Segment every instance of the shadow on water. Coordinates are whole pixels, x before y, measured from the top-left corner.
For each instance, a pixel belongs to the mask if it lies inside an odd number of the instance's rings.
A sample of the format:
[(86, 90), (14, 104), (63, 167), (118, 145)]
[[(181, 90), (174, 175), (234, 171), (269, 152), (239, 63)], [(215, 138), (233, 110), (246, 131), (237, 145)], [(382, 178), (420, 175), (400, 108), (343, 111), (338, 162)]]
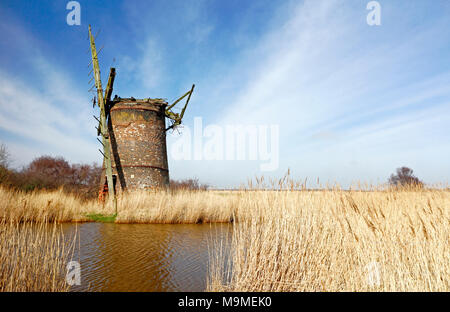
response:
[(205, 291), (209, 258), (208, 247), (212, 241), (220, 240), (230, 234), (232, 228), (230, 224), (176, 225), (164, 224), (125, 224), (103, 223), (85, 223), (83, 224), (64, 224), (63, 229), (66, 235), (72, 236), (77, 226), (79, 238), (73, 260), (80, 262), (81, 270), (81, 286), (72, 286), (72, 291)]

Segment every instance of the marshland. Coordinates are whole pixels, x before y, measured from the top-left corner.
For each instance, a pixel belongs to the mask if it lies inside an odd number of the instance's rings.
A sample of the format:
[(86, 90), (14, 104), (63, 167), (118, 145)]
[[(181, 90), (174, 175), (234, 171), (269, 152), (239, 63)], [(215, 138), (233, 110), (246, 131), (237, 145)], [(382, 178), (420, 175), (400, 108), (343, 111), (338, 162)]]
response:
[[(1, 255), (0, 291), (48, 290), (53, 291), (144, 290), (269, 291), (450, 291), (450, 246), (448, 242), (450, 225), (450, 192), (446, 187), (436, 188), (415, 187), (397, 188), (381, 187), (362, 190), (343, 190), (336, 186), (319, 190), (309, 190), (302, 184), (284, 178), (270, 188), (261, 183), (236, 191), (192, 190), (134, 192), (119, 194), (117, 217), (108, 202), (103, 204), (94, 199), (88, 200), (60, 189), (51, 191), (39, 190), (28, 192), (0, 187)], [(68, 286), (65, 282), (66, 267), (68, 259), (81, 260), (83, 286)], [(112, 216), (107, 223), (100, 222), (94, 216)], [(135, 281), (120, 279), (131, 274)]]

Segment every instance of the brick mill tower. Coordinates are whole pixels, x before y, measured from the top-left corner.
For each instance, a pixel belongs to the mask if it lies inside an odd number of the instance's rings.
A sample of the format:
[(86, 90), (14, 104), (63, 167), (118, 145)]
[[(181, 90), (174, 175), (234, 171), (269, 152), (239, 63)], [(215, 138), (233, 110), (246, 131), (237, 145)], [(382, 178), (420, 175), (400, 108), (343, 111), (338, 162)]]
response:
[[(169, 186), (169, 176), (167, 156), (166, 141), (165, 110), (168, 103), (161, 99), (146, 99), (140, 100), (129, 98), (127, 99), (115, 99), (111, 104), (109, 130), (113, 157), (112, 168), (113, 181), (115, 179), (122, 190), (129, 188), (137, 189)], [(104, 168), (102, 176), (105, 177), (101, 180), (106, 181), (106, 168)]]
[[(115, 76), (115, 68), (111, 68), (107, 86), (104, 92), (102, 88), (98, 58), (94, 40), (89, 25), (89, 35), (91, 47), (93, 71), (97, 93), (97, 101), (94, 96), (94, 105), (98, 104), (100, 111), (100, 118), (95, 117), (98, 122), (97, 133), (102, 139), (98, 139), (102, 146), (103, 165), (99, 197), (103, 200), (108, 193), (113, 200), (114, 207), (117, 213), (116, 192), (128, 189), (144, 189), (163, 188), (169, 186), (169, 174), (166, 143), (166, 131), (173, 129), (180, 125), (185, 111), (195, 86), (173, 103), (169, 105), (165, 100), (157, 98), (149, 99), (120, 98), (116, 96), (112, 101), (111, 98)], [(186, 102), (180, 113), (176, 113), (171, 110), (186, 97)]]

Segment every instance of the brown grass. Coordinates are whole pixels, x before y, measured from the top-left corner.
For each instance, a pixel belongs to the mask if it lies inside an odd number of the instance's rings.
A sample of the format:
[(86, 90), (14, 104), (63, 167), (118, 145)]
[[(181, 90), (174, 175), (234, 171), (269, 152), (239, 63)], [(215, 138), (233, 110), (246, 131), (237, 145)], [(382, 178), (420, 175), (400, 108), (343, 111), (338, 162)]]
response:
[[(118, 195), (118, 215), (116, 219), (116, 223), (185, 223), (230, 222), (239, 198), (238, 193), (207, 191), (136, 191), (132, 193), (126, 193)], [(113, 215), (114, 211), (109, 202), (105, 205), (100, 204), (95, 200), (85, 201), (73, 195), (65, 193), (61, 190), (57, 191), (40, 191), (30, 192), (16, 191), (0, 188), (0, 219), (18, 221), (31, 221), (40, 222), (44, 220), (60, 222), (79, 222), (92, 221), (86, 215), (91, 214)]]
[(118, 201), (119, 212), (116, 221), (118, 223), (199, 223), (222, 222), (231, 222), (241, 195), (239, 193), (206, 191), (185, 191), (169, 192), (161, 191), (151, 192), (142, 191), (122, 195)]
[(208, 291), (449, 291), (450, 267), (449, 224), (450, 192), (443, 190), (399, 190), (366, 192), (330, 190), (326, 191), (296, 192), (289, 191), (273, 192), (244, 192), (236, 208), (239, 223), (234, 225), (230, 245), (230, 255), (226, 258), (222, 247), (228, 242), (216, 242), (217, 246), (212, 248)]
[[(450, 227), (450, 191), (445, 189), (374, 189), (370, 191), (343, 191), (337, 188), (319, 191), (293, 191), (299, 186), (280, 181), (280, 191), (259, 190), (234, 192), (204, 191), (180, 191), (176, 192), (156, 191), (146, 191), (123, 194), (118, 199), (119, 214), (115, 223), (179, 223), (224, 222), (234, 221), (233, 234), (229, 241), (216, 242), (217, 246), (210, 246), (211, 254), (210, 277), (208, 281), (208, 290), (213, 291), (449, 291), (450, 263), (449, 231)], [(108, 215), (113, 213), (112, 207), (100, 205), (95, 201), (83, 201), (72, 195), (67, 195), (60, 191), (26, 193), (0, 189), (0, 221), (17, 223), (25, 221), (39, 222), (54, 221), (59, 222), (90, 221), (86, 215), (92, 213)], [(10, 255), (14, 253), (11, 245), (1, 245)], [(2, 234), (6, 238), (16, 233), (10, 229)], [(230, 248), (228, 257), (223, 253), (228, 243)]]
[(61, 190), (57, 191), (39, 191), (27, 192), (2, 188), (0, 187), (0, 219), (11, 222), (71, 222), (86, 221), (90, 220), (85, 215), (92, 210), (100, 213), (109, 212), (94, 201), (84, 201), (77, 197), (66, 193)]
[(74, 238), (70, 239), (65, 238), (57, 224), (44, 222), (40, 223), (35, 223), (31, 222), (25, 223), (0, 221), (0, 292), (45, 291), (45, 292), (54, 291), (68, 291), (71, 287), (65, 282), (66, 266), (73, 252), (74, 244)]

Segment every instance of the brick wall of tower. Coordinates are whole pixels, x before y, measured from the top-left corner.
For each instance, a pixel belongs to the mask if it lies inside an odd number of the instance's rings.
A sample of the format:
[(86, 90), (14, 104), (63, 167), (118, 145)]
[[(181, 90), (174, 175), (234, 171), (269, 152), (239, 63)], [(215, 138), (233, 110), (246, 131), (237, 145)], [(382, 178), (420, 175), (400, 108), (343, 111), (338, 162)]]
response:
[[(167, 103), (162, 100), (138, 100), (122, 99), (115, 102), (110, 111), (110, 117), (109, 130), (111, 137), (111, 145), (113, 157), (113, 175), (117, 175), (116, 190), (153, 188), (166, 187), (169, 183), (169, 177), (167, 156), (165, 122), (165, 108)], [(105, 180), (105, 168), (103, 173), (102, 184)]]

